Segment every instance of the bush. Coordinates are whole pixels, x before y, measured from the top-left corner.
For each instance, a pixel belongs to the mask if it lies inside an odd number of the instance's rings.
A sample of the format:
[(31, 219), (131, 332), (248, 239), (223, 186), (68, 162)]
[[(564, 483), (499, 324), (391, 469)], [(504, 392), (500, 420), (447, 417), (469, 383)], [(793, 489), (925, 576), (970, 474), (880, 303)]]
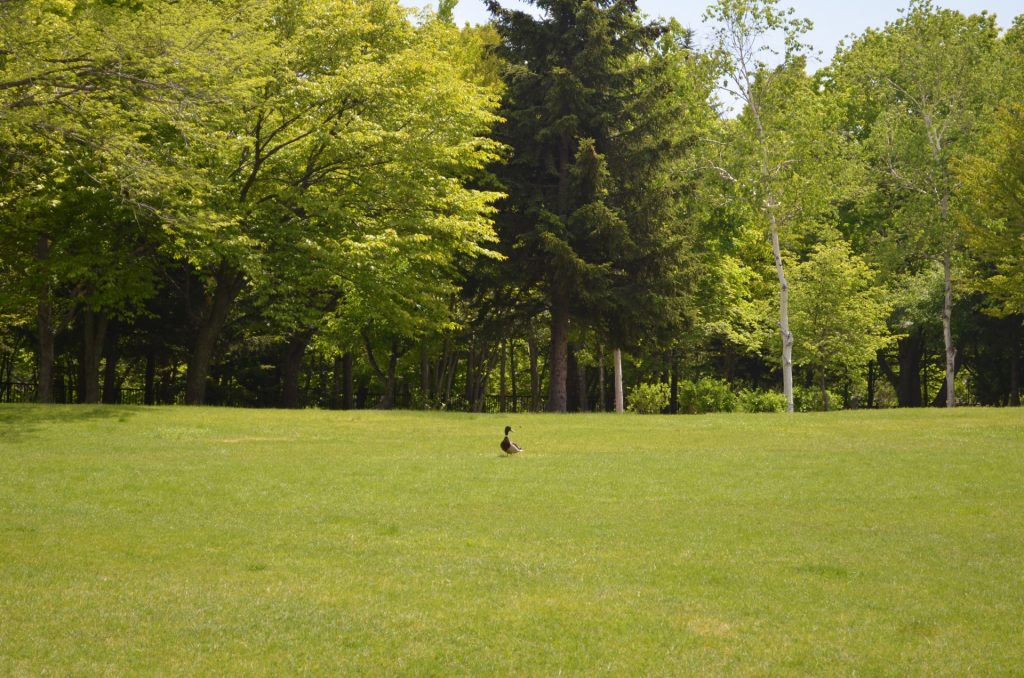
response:
[(641, 414), (659, 414), (668, 406), (670, 399), (670, 389), (668, 384), (662, 383), (654, 383), (652, 384), (639, 384), (630, 391), (627, 398), (629, 411)]
[(738, 409), (743, 412), (754, 413), (763, 413), (786, 412), (786, 399), (784, 394), (773, 391), (750, 389), (743, 389), (738, 396)]
[[(819, 386), (804, 387), (800, 386), (794, 386), (794, 409), (798, 412), (815, 412), (824, 410), (824, 405), (821, 390)], [(828, 390), (830, 410), (835, 411), (841, 410), (845, 407), (842, 396)]]
[(732, 391), (728, 382), (707, 377), (695, 382), (679, 382), (679, 409), (680, 413), (696, 414), (718, 412), (732, 412), (736, 410), (737, 402), (737, 396)]

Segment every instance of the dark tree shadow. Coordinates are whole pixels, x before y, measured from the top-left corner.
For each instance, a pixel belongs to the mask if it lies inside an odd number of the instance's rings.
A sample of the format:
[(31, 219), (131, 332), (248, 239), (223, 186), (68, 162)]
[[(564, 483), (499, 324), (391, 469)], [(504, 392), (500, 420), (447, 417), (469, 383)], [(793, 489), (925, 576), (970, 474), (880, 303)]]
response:
[(84, 405), (48, 405), (15, 403), (17, 404), (0, 404), (0, 446), (5, 442), (12, 443), (20, 442), (26, 438), (39, 432), (40, 428), (63, 424), (71, 424), (86, 421), (117, 419), (124, 422), (138, 413), (143, 408), (134, 406)]

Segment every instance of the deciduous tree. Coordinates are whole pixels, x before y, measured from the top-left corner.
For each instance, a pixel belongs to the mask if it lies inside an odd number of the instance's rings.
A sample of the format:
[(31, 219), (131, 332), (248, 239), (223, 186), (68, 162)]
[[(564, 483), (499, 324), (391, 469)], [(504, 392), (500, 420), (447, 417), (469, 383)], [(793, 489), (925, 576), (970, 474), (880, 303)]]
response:
[[(737, 119), (724, 121), (720, 150), (713, 158), (711, 166), (722, 178), (728, 194), (746, 204), (749, 216), (770, 241), (778, 288), (783, 385), (789, 411), (793, 411), (793, 338), (789, 315), (790, 285), (786, 275), (786, 237), (792, 238), (795, 231), (814, 229), (834, 216), (836, 205), (856, 182), (851, 180), (845, 140), (840, 133), (837, 102), (819, 94), (816, 82), (805, 74), (805, 46), (801, 41), (811, 22), (793, 18), (793, 10), (780, 10), (775, 0), (721, 0), (708, 10), (707, 18), (716, 22), (715, 37), (727, 94), (743, 106)], [(780, 36), (786, 49), (778, 55), (768, 39)]]
[(793, 268), (792, 322), (795, 338), (795, 363), (808, 365), (818, 376), (825, 410), (830, 409), (827, 383), (829, 375), (859, 376), (860, 370), (872, 360), (877, 352), (892, 341), (886, 323), (892, 308), (887, 291), (876, 283), (876, 274), (863, 259), (854, 254), (844, 240), (838, 239), (815, 246), (810, 256)]
[(903, 251), (911, 251), (918, 262), (930, 259), (941, 263), (944, 277), (943, 330), (945, 351), (946, 405), (955, 406), (956, 350), (952, 323), (954, 299), (955, 267), (963, 245), (963, 232), (954, 216), (964, 193), (954, 169), (957, 160), (976, 143), (979, 120), (992, 98), (992, 59), (998, 35), (994, 15), (984, 14), (967, 16), (955, 11), (936, 8), (929, 0), (912, 0), (903, 17), (879, 30), (869, 30), (837, 58), (836, 76), (862, 99), (860, 118), (854, 123), (869, 131), (865, 141), (878, 180), (894, 206), (889, 233)]

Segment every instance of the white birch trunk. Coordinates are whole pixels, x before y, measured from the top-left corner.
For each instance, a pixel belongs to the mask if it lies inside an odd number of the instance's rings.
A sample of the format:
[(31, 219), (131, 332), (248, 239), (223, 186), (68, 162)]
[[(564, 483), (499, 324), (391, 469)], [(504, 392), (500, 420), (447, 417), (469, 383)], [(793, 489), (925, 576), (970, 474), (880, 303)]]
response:
[(773, 253), (780, 288), (780, 312), (779, 325), (782, 342), (782, 359), (784, 390), (787, 406), (787, 412), (794, 412), (792, 357), (794, 339), (789, 327), (788, 290), (788, 283), (785, 276), (778, 230), (776, 219), (774, 213), (770, 213), (771, 233)]
[(947, 388), (946, 399), (946, 407), (951, 408), (956, 406), (955, 389), (955, 369), (956, 349), (953, 343), (952, 332), (952, 315), (953, 297), (951, 267), (951, 255), (947, 252), (943, 258), (945, 291), (942, 316), (946, 363), (946, 384)]
[(614, 351), (614, 356), (613, 360), (614, 366), (614, 384), (615, 412), (620, 413), (624, 413), (623, 379), (622, 378), (622, 354), (621, 349), (617, 348)]

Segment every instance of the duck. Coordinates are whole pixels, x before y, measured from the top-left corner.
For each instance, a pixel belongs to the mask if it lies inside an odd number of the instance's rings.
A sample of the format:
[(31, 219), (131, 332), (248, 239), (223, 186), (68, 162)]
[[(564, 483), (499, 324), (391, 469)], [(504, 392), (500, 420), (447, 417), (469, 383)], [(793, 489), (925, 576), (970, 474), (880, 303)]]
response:
[(515, 454), (524, 450), (514, 442), (509, 439), (509, 433), (513, 430), (511, 426), (505, 426), (505, 435), (500, 444), (501, 449), (507, 454)]

